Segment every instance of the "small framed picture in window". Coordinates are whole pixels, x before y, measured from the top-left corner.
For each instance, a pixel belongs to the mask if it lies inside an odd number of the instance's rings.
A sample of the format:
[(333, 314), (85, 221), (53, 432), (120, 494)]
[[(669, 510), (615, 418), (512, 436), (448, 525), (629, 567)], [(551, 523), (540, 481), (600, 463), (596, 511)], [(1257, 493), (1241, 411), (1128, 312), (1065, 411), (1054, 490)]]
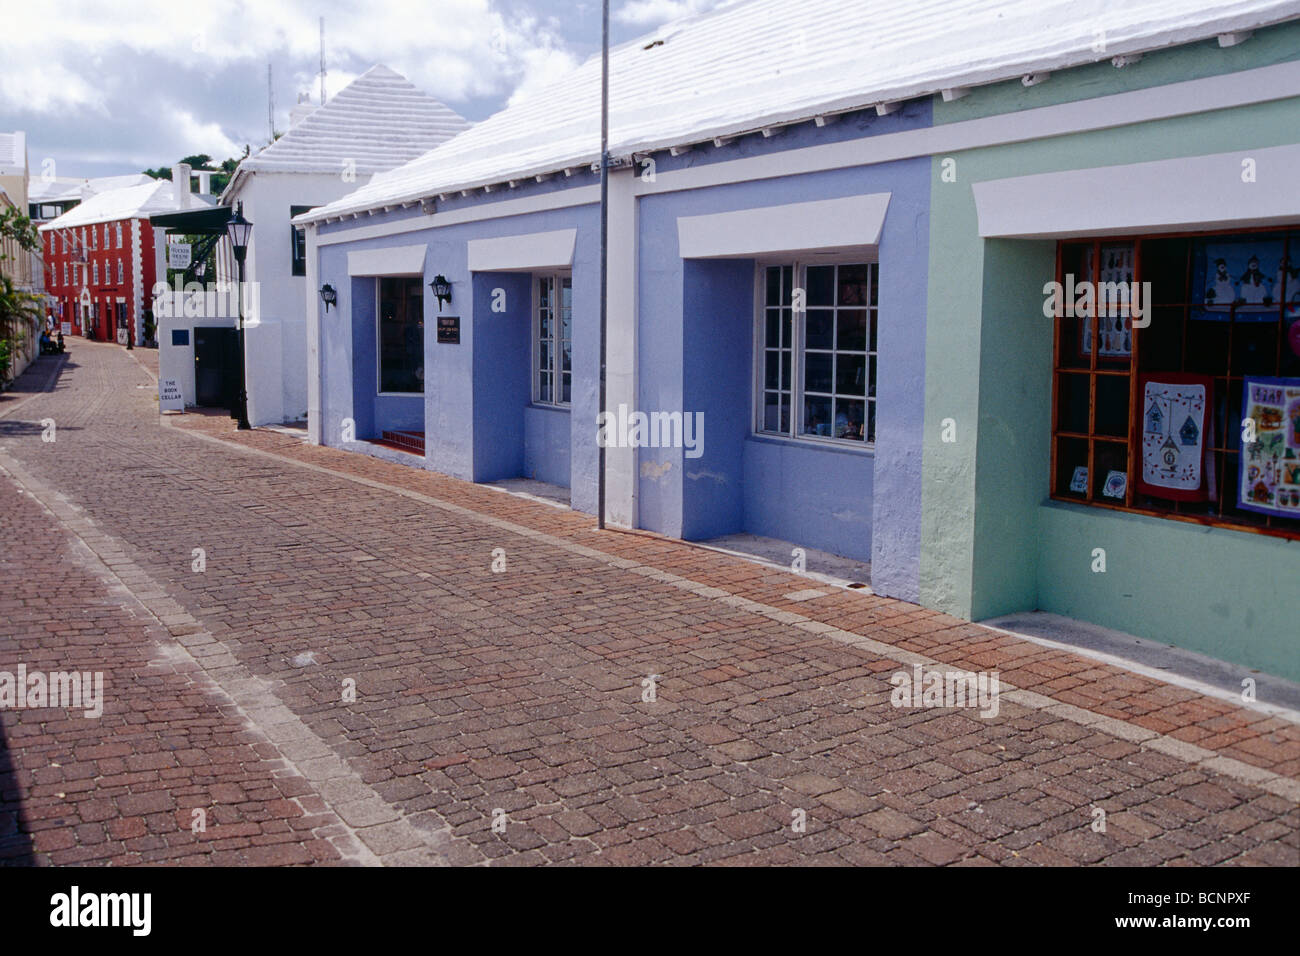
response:
[(1069, 487), (1071, 492), (1082, 494), (1087, 493), (1088, 481), (1088, 471), (1087, 466), (1077, 466), (1074, 471)]
[(1102, 492), (1105, 497), (1121, 500), (1125, 498), (1127, 485), (1127, 476), (1125, 472), (1114, 470), (1108, 472)]

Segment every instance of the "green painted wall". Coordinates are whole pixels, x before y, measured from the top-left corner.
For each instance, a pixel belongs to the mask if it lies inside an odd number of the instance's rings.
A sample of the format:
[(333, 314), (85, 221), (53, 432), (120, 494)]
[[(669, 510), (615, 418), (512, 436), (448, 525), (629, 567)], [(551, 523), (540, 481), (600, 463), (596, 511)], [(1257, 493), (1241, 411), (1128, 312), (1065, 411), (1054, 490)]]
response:
[[(1126, 127), (933, 157), (922, 518), (921, 603), (972, 619), (1037, 608), (1085, 619), (1300, 679), (1300, 644), (1295, 637), (1300, 596), (1279, 600), (1284, 587), (1267, 573), (1225, 575), (1225, 568), (1274, 568), (1293, 588), (1300, 579), (1300, 546), (1251, 534), (1048, 502), (1052, 323), (1042, 315), (1042, 285), (1054, 276), (1054, 242), (979, 239), (972, 187), (974, 182), (1069, 169), (1114, 165), (1296, 143), (1300, 129), (1300, 98)], [(949, 104), (935, 103), (936, 124), (993, 112), (1051, 103), (1024, 101), (1027, 95), (1074, 99), (1130, 89), (1144, 67), (1161, 84), (1223, 71), (1229, 60), (1237, 69), (1300, 57), (1300, 25), (1260, 33), (1238, 49), (1219, 50), (1211, 44), (1150, 55), (1134, 68), (1098, 67), (1058, 74), (1040, 88), (1005, 84)], [(1089, 568), (1093, 547), (1107, 548), (1108, 573), (1094, 575)], [(956, 182), (944, 182), (945, 159), (955, 160)], [(944, 443), (944, 422), (952, 418), (957, 441)], [(1104, 201), (1104, 197), (1062, 197), (1062, 202)], [(1073, 87), (1073, 73), (1084, 74), (1082, 91)], [(1208, 65), (1214, 54), (1232, 55)]]

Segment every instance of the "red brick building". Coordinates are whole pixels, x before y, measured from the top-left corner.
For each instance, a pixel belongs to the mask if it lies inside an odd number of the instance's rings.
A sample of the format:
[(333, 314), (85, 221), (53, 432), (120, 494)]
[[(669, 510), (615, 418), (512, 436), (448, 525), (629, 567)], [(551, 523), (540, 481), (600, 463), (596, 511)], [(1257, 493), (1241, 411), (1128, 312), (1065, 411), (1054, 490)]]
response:
[(210, 197), (190, 195), (189, 167), (178, 166), (172, 172), (181, 189), (175, 190), (171, 181), (163, 180), (99, 193), (40, 228), (44, 245), (45, 290), (53, 302), (47, 306), (47, 318), (57, 326), (65, 322), (73, 333), (126, 344), (129, 333), (137, 346), (143, 341), (146, 320), (151, 310), (151, 290), (160, 277), (165, 281), (165, 232), (150, 225), (150, 215), (213, 203)]

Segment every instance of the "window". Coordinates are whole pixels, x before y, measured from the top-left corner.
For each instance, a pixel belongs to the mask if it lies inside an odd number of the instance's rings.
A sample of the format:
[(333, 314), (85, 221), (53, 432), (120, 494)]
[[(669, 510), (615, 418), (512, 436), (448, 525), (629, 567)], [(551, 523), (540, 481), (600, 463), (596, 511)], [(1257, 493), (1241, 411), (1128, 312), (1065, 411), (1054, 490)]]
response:
[(124, 266), (123, 262), (120, 258), (117, 262), (117, 282), (121, 285), (124, 281)]
[(424, 345), (422, 279), (418, 277), (397, 277), (378, 279), (378, 327), (379, 393), (423, 393)]
[(794, 263), (762, 267), (762, 307), (759, 319), (756, 430), (763, 433), (864, 446), (875, 442), (877, 307), (878, 264), (869, 263), (805, 266)]
[[(301, 227), (291, 226), (291, 267), (292, 275), (299, 276), (306, 276), (306, 251), (305, 230)], [(292, 218), (311, 210), (313, 206), (291, 205), (290, 210), (290, 217)]]
[(93, 284), (99, 285), (99, 264), (97, 260), (92, 264)]
[(572, 352), (572, 281), (570, 276), (538, 276), (537, 283), (537, 305), (534, 341), (534, 401), (541, 404), (566, 405), (571, 404)]
[(123, 234), (123, 227), (120, 221), (115, 224), (115, 230), (116, 248), (120, 249), (122, 248)]
[(62, 264), (63, 266), (63, 283), (66, 284), (68, 283), (68, 264), (66, 261)]
[(1300, 269), (1291, 265), (1300, 255), (1300, 232), (1265, 232), (1065, 241), (1058, 246), (1058, 277), (1063, 293), (1056, 307), (1050, 493), (1056, 499), (1300, 539)]

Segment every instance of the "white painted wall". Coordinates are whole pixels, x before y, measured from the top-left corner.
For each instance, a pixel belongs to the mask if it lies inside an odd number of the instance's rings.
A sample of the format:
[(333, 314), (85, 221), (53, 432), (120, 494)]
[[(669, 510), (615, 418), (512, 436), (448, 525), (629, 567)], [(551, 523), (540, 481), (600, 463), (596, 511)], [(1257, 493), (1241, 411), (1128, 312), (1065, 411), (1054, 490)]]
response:
[(303, 419), (308, 410), (307, 339), (306, 316), (307, 299), (317, 295), (317, 289), (309, 286), (309, 277), (292, 275), (290, 206), (317, 206), (339, 198), (366, 184), (367, 175), (346, 183), (340, 174), (251, 172), (242, 179), (236, 192), (224, 198), (227, 203), (243, 202), (243, 214), (254, 226), (246, 263), (246, 281), (259, 283), (260, 321), (247, 329), (247, 377), (249, 396), (249, 421), (255, 426)]

